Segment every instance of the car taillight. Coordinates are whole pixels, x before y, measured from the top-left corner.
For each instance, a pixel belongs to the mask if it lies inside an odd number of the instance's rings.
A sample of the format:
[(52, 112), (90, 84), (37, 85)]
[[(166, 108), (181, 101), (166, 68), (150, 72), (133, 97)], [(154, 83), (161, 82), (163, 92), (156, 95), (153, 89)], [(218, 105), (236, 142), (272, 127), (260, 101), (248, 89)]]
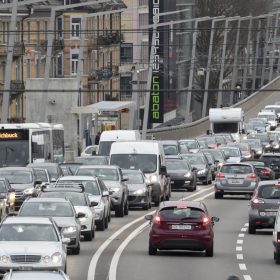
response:
[(159, 225), (161, 220), (160, 221), (160, 216), (155, 216), (153, 220), (153, 223)]
[(280, 243), (280, 232), (277, 232), (277, 243)]
[(211, 220), (208, 216), (204, 216), (202, 220), (202, 223), (203, 227), (208, 227), (211, 222)]
[(259, 172), (262, 174), (270, 174), (270, 171), (264, 169)]
[(219, 172), (220, 173), (216, 174), (216, 178), (222, 179), (220, 178), (225, 178), (225, 175), (224, 174)]
[(247, 177), (247, 178), (252, 179), (256, 179), (257, 178), (256, 174), (252, 173), (253, 174), (249, 174)]
[(256, 197), (252, 199), (252, 203), (257, 204), (265, 203), (264, 202), (264, 200), (257, 197)]

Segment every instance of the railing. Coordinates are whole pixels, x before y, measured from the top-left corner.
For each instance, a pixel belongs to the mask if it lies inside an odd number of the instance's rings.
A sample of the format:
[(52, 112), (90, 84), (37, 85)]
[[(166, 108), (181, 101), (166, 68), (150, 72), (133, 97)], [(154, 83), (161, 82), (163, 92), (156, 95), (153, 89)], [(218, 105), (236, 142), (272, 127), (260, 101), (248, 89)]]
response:
[(53, 50), (54, 52), (58, 52), (63, 50), (65, 45), (64, 44), (64, 40), (62, 39), (54, 39), (53, 44)]

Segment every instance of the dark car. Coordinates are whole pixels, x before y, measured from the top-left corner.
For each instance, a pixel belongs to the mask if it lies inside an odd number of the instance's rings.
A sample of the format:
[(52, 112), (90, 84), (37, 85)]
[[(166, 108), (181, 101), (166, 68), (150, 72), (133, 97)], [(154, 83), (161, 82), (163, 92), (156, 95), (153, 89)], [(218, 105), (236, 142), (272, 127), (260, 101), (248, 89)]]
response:
[(41, 187), (42, 181), (36, 181), (36, 178), (33, 169), (28, 167), (6, 167), (4, 168), (0, 168), (0, 177), (4, 177), (4, 178), (8, 179), (9, 182), (11, 186), (15, 191), (15, 211), (18, 211), (20, 207), (24, 201), (27, 197), (36, 196), (37, 196), (38, 191)]
[(263, 151), (263, 147), (261, 143), (260, 139), (254, 138), (249, 139), (251, 138), (247, 139), (246, 139), (242, 142), (248, 143), (251, 147), (251, 148), (254, 152), (254, 156), (255, 158), (259, 158), (262, 155)]
[(79, 157), (75, 157), (74, 160), (74, 162), (79, 163), (85, 165), (108, 165), (109, 163), (108, 158), (107, 156), (95, 155), (93, 156)]
[(257, 187), (260, 180), (255, 169), (252, 164), (242, 163), (227, 163), (222, 166), (219, 173), (216, 176), (215, 187), (214, 185), (215, 193), (215, 199), (223, 198), (224, 194), (237, 195), (252, 195)]
[(243, 159), (241, 162), (249, 163), (253, 165), (255, 168), (260, 179), (263, 180), (274, 180), (275, 178), (275, 172), (270, 168), (268, 164), (260, 159), (254, 159), (249, 160)]
[(205, 149), (201, 151), (206, 151), (211, 154), (214, 158), (215, 162), (215, 164), (217, 167), (217, 169), (221, 168), (221, 167), (226, 161), (226, 156), (224, 152), (220, 149)]
[(248, 230), (249, 234), (255, 234), (257, 229), (270, 228), (274, 228), (275, 218), (277, 214), (280, 204), (280, 182), (275, 180), (271, 181), (261, 182), (255, 192), (255, 193), (250, 202), (249, 215), (249, 226)]
[(174, 140), (166, 140), (164, 141), (158, 141), (163, 147), (165, 156), (170, 156), (177, 155), (181, 153), (180, 150), (180, 146), (178, 141)]
[(128, 179), (127, 184), (129, 192), (128, 197), (129, 203), (129, 207), (141, 207), (145, 210), (147, 210), (151, 208), (152, 200), (152, 184), (147, 184), (145, 178), (145, 177), (141, 170), (132, 170), (122, 169), (123, 175), (127, 177)]
[(251, 139), (260, 139), (263, 149), (264, 152), (269, 152), (271, 149), (270, 139), (267, 133), (256, 133), (258, 134), (248, 135), (248, 137), (246, 138)]
[(197, 177), (196, 172), (187, 161), (181, 158), (173, 158), (171, 159), (167, 158), (166, 161), (167, 172), (170, 177), (171, 183), (171, 188), (174, 189), (187, 189), (191, 191), (197, 190), (196, 189), (197, 181)]
[(195, 167), (197, 170), (197, 181), (201, 182), (206, 185), (212, 183), (211, 164), (212, 163), (209, 163), (206, 157), (203, 153), (192, 153), (188, 154), (182, 154), (181, 156), (188, 161), (188, 162), (192, 167), (193, 168)]
[(9, 212), (14, 212), (15, 206), (15, 190), (12, 188), (11, 187), (9, 182), (6, 178), (2, 177), (0, 179), (0, 219), (2, 220), (5, 216), (5, 215), (11, 213)]
[(151, 227), (149, 237), (149, 255), (156, 255), (158, 250), (182, 250), (201, 251), (205, 251), (205, 255), (208, 257), (212, 257), (214, 253), (214, 235), (213, 226), (214, 222), (218, 221), (219, 219), (215, 217), (210, 218), (206, 206), (203, 202), (193, 201), (186, 201), (181, 200), (175, 201), (161, 202), (155, 216), (150, 215), (146, 215), (145, 218), (151, 221)]
[(208, 161), (211, 165), (210, 167), (211, 167), (212, 180), (215, 180), (216, 173), (218, 172), (218, 166), (216, 161), (213, 155), (209, 152), (207, 151), (210, 150), (217, 150), (215, 149), (203, 149), (205, 150), (201, 150), (201, 151), (206, 157)]
[(267, 164), (275, 173), (275, 177), (277, 180), (280, 176), (280, 153), (265, 153), (259, 158), (262, 160), (267, 163)]
[(200, 136), (202, 137), (198, 137), (197, 140), (203, 140), (207, 143), (207, 147), (202, 147), (204, 148), (215, 149), (219, 147), (222, 143), (219, 143), (215, 136)]
[(60, 163), (42, 162), (38, 162), (34, 163), (31, 163), (27, 165), (27, 167), (38, 168), (43, 168), (47, 169), (51, 176), (51, 182), (54, 182), (59, 178), (63, 176), (63, 173), (59, 164)]

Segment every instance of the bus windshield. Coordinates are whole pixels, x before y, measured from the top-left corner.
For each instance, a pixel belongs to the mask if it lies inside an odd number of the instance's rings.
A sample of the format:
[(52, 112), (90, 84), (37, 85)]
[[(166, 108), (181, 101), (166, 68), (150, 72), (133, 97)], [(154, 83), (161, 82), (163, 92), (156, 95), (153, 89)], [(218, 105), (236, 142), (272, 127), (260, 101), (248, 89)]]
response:
[(213, 123), (213, 133), (236, 133), (240, 132), (238, 130), (239, 126), (238, 122), (235, 122), (231, 123)]
[(29, 162), (28, 140), (17, 140), (15, 141), (0, 141), (0, 167), (17, 166), (26, 166)]

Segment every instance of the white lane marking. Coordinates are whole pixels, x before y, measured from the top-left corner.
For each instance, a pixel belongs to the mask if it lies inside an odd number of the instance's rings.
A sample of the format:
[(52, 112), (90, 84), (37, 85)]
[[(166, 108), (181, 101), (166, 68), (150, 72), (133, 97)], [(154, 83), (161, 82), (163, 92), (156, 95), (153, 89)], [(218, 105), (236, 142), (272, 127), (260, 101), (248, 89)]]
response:
[(242, 232), (246, 232), (247, 230), (247, 228), (242, 228), (241, 230)]
[(237, 244), (243, 244), (243, 240), (239, 239), (241, 240), (237, 240)]
[(237, 236), (240, 238), (244, 238), (245, 236), (245, 234), (243, 233), (241, 233)]
[(243, 274), (244, 280), (252, 280), (252, 279), (250, 275), (244, 275)]
[(188, 199), (198, 195), (199, 194), (203, 193), (212, 189), (214, 188), (212, 187), (208, 187), (210, 188), (204, 189), (203, 190), (196, 192), (198, 193), (194, 193), (188, 196), (182, 198), (182, 200)]
[(194, 201), (199, 201), (203, 200), (208, 197), (214, 194), (214, 192), (212, 192), (200, 198), (194, 199)]
[[(93, 256), (92, 258), (89, 266), (87, 279), (90, 280), (94, 279), (97, 263), (100, 257), (103, 252), (116, 237), (128, 228), (134, 224), (142, 220), (145, 216), (145, 215), (129, 223), (122, 227), (112, 235), (101, 245)], [(153, 212), (149, 212), (148, 214), (152, 214), (156, 211), (151, 211)]]
[(243, 260), (243, 254), (236, 254), (237, 260)]
[(109, 279), (112, 280), (116, 280), (117, 270), (118, 263), (121, 255), (124, 250), (129, 243), (130, 242), (139, 234), (143, 231), (143, 229), (150, 223), (146, 222), (132, 232), (122, 243), (118, 248), (114, 254), (114, 255), (112, 259), (109, 271)]
[(249, 225), (249, 223), (245, 223), (244, 227), (248, 227)]
[(247, 270), (246, 264), (243, 263), (239, 263), (239, 266), (240, 270)]
[(242, 246), (237, 246), (236, 249), (236, 251), (242, 251), (243, 250)]

